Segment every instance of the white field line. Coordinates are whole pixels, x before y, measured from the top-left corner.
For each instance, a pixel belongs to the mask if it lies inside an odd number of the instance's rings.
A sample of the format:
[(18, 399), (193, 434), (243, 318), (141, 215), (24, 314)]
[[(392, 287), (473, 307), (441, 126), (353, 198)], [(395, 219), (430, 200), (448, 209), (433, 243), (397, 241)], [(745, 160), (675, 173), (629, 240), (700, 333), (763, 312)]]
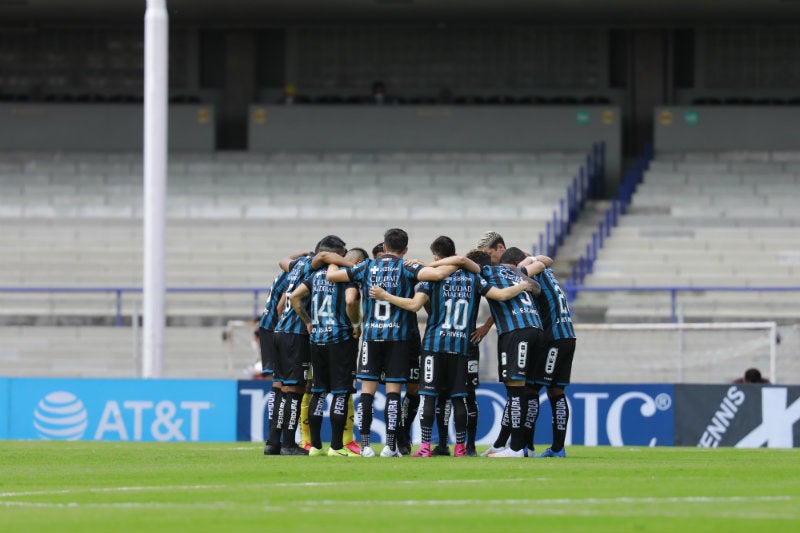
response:
[[(472, 507), (479, 509), (478, 514), (507, 513), (510, 505), (516, 514), (535, 516), (635, 517), (646, 516), (656, 516), (668, 518), (697, 516), (697, 512), (684, 503), (716, 503), (725, 504), (749, 502), (760, 503), (779, 501), (790, 501), (797, 498), (786, 496), (771, 497), (727, 497), (606, 498), (539, 500), (451, 500), (425, 501), (413, 500), (376, 502), (372, 501), (346, 502), (351, 505), (372, 505), (376, 503), (397, 508), (404, 508), (418, 505)], [(171, 509), (184, 510), (211, 509), (236, 512), (249, 505), (232, 502), (174, 503), (146, 502), (82, 503), (14, 502), (0, 501), (0, 508), (52, 508), (75, 509), (83, 508), (136, 509)], [(763, 509), (753, 510), (724, 508), (702, 507), (701, 516), (714, 518), (760, 520), (798, 520), (800, 513), (784, 512), (774, 512)], [(301, 506), (260, 506), (260, 510), (278, 513), (314, 512), (350, 513), (350, 506), (343, 507), (341, 501), (307, 501), (297, 503)], [(663, 504), (674, 503), (682, 505), (655, 508), (651, 506), (639, 507), (632, 504)], [(593, 508), (580, 505), (585, 503), (604, 504)], [(625, 508), (611, 507), (607, 504), (626, 504)]]
[[(6, 492), (0, 493), (0, 498), (12, 498), (28, 496), (39, 496), (90, 493), (140, 492), (166, 490), (175, 491), (184, 490), (188, 491), (197, 490), (222, 490), (232, 488), (228, 485), (178, 485), (172, 486), (158, 485), (154, 486), (93, 487), (34, 491)], [(288, 488), (300, 488), (331, 487), (351, 485), (363, 485), (363, 481), (333, 481), (329, 482), (292, 482), (236, 485), (240, 487), (267, 488), (273, 487)], [(485, 483), (485, 479), (474, 479), (472, 480), (436, 480), (431, 483), (438, 484), (480, 484)], [(536, 481), (546, 481), (547, 478), (526, 479), (520, 478), (506, 478), (492, 483), (505, 482)], [(385, 483), (395, 486), (400, 485), (418, 485), (420, 481), (404, 481), (386, 480)], [(369, 482), (373, 485), (381, 483), (380, 479)]]

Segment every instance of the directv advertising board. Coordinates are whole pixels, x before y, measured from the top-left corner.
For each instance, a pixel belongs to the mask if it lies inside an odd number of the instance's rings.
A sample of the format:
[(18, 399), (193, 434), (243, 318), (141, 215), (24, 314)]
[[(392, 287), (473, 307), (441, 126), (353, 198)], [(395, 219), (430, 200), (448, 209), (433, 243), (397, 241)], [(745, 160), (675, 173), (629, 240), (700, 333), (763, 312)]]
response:
[[(672, 385), (577, 385), (566, 388), (571, 413), (567, 436), (567, 444), (602, 445), (620, 446), (624, 445), (669, 446), (673, 444), (673, 429), (674, 423)], [(266, 439), (268, 424), (266, 410), (270, 381), (240, 381), (238, 392), (237, 439), (258, 442)], [(499, 382), (481, 386), (477, 391), (479, 423), (476, 439), (478, 444), (490, 445), (499, 431), (506, 397), (506, 390)], [(541, 406), (536, 431), (536, 442), (546, 443), (552, 441), (551, 408), (543, 389), (540, 396)], [(371, 437), (373, 443), (382, 442), (385, 434), (384, 415), (385, 395), (379, 390), (374, 399), (374, 414)], [(329, 421), (326, 413), (322, 428), (322, 442), (330, 441)], [(417, 421), (412, 429), (412, 440), (419, 441), (419, 427)], [(454, 440), (455, 436), (451, 419), (450, 424), (450, 440)], [(438, 438), (434, 429), (434, 442)]]
[(236, 382), (221, 380), (168, 380), (42, 379), (13, 379), (10, 384), (8, 413), (10, 413), (9, 438), (22, 439), (130, 441), (235, 441), (235, 398)]

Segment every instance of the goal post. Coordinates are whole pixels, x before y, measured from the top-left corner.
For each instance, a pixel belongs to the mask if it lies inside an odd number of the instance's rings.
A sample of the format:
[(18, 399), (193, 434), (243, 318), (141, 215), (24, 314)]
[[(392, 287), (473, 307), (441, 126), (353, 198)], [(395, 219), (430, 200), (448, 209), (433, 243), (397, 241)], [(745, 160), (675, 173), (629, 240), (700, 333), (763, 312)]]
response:
[(707, 383), (728, 382), (743, 375), (747, 368), (754, 367), (768, 371), (768, 378), (773, 383), (777, 383), (777, 322), (759, 322), (654, 323), (576, 324), (577, 343), (572, 382), (613, 381), (625, 382), (636, 381), (644, 382)]
[[(772, 383), (780, 382), (778, 370), (777, 322), (652, 323), (579, 323), (575, 325), (577, 340), (571, 379), (571, 383), (725, 383), (742, 376), (747, 368), (758, 367)], [(227, 322), (223, 334), (225, 349), (227, 376), (234, 378), (246, 379), (260, 363), (260, 353), (253, 334), (257, 327), (253, 321), (233, 320)], [(497, 380), (496, 331), (493, 327), (481, 345), (480, 382), (489, 383)]]
[(222, 339), (225, 345), (226, 366), (227, 376), (231, 378), (235, 377), (241, 379), (252, 376), (255, 370), (260, 368), (261, 361), (260, 356), (260, 346), (256, 342), (254, 332), (258, 330), (258, 323), (253, 321), (237, 320), (228, 320), (222, 334)]

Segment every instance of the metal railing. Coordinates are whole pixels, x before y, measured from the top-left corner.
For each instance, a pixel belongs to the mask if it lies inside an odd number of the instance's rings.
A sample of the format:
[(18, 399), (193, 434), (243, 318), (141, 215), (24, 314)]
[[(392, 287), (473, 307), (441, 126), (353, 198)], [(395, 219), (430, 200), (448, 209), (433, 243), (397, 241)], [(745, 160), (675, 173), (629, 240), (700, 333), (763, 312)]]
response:
[[(115, 295), (115, 304), (116, 308), (115, 325), (121, 327), (123, 315), (122, 311), (123, 295), (128, 294), (141, 294), (144, 290), (140, 287), (0, 287), (0, 293), (42, 293), (55, 294), (59, 293), (80, 294), (90, 294), (105, 293)], [(194, 294), (207, 293), (248, 293), (253, 295), (253, 317), (258, 316), (263, 302), (259, 297), (263, 292), (266, 296), (270, 288), (232, 287), (166, 287), (166, 293), (190, 293)]]
[(762, 287), (710, 286), (639, 286), (635, 287), (621, 286), (607, 286), (599, 287), (593, 286), (575, 285), (569, 282), (565, 282), (562, 287), (567, 294), (569, 301), (572, 305), (580, 292), (667, 292), (670, 296), (670, 322), (674, 323), (678, 322), (678, 293), (685, 292), (785, 292), (800, 291), (800, 286), (790, 286), (778, 287), (774, 286)]

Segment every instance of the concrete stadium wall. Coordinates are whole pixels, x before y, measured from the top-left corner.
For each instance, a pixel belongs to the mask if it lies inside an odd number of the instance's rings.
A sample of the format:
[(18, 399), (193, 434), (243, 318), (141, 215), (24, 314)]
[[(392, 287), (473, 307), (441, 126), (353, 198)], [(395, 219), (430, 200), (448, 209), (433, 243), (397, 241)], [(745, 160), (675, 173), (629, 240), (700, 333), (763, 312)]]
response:
[(612, 184), (617, 183), (621, 168), (621, 132), (620, 109), (615, 106), (369, 106), (268, 106), (254, 105), (250, 107), (249, 128), (249, 151), (382, 151), (415, 151), (430, 150), (453, 151), (499, 151), (590, 150), (593, 142), (606, 141), (606, 178)]
[(800, 150), (800, 106), (712, 106), (673, 106), (655, 108), (654, 127), (654, 147), (657, 152), (692, 151), (759, 150)]
[[(0, 107), (0, 150), (47, 150), (133, 151), (143, 149), (143, 106), (135, 104), (68, 104), (2, 103)], [(210, 106), (182, 104), (170, 105), (169, 120), (169, 145), (171, 151), (212, 151), (215, 147), (214, 109)]]

